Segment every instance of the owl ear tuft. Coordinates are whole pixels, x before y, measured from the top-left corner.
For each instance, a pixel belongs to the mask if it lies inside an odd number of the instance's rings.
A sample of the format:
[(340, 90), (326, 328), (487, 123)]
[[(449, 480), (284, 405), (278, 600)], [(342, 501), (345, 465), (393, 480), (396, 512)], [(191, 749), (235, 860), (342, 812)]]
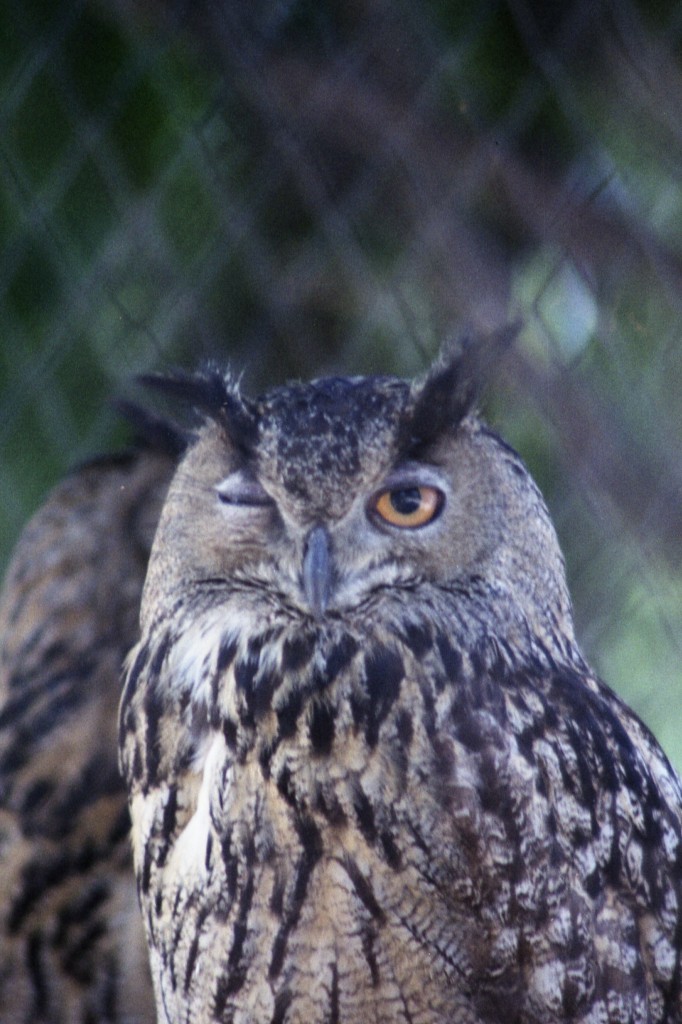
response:
[(455, 430), (464, 417), (472, 411), (495, 362), (511, 344), (518, 333), (519, 325), (514, 324), (485, 337), (466, 338), (446, 343), (426, 375), (413, 385), (411, 401), (403, 428), (405, 436), (403, 449), (413, 455), (437, 439), (441, 434)]
[(155, 414), (137, 403), (124, 399), (117, 399), (112, 402), (113, 409), (127, 421), (134, 431), (134, 443), (139, 447), (166, 454), (176, 459), (182, 455), (191, 439), (191, 434), (177, 424)]
[(236, 381), (214, 366), (210, 366), (197, 373), (188, 373), (178, 370), (168, 374), (155, 374), (143, 375), (139, 379), (143, 386), (157, 391), (191, 408), (202, 416), (210, 418), (224, 428), (233, 444), (246, 456), (250, 456), (257, 441), (258, 423), (255, 409), (242, 395)]

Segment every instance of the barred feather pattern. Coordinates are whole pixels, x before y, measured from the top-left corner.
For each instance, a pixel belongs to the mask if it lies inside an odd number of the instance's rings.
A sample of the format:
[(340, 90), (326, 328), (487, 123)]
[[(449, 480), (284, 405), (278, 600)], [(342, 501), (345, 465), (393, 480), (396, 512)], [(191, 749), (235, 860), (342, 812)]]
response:
[(682, 795), (678, 781), (652, 736), (610, 690), (591, 675), (574, 644), (559, 633), (534, 637), (522, 650), (489, 632), (474, 579), (468, 591), (422, 585), (417, 603), (399, 589), (354, 614), (303, 623), (268, 609), (250, 591), (185, 594), (174, 615), (153, 620), (129, 660), (121, 717), (122, 764), (131, 796), (135, 861), (160, 1018), (164, 1022), (252, 1024), (363, 1022), (426, 1024), (502, 1022), (625, 1024), (681, 1020), (680, 955), (682, 876)]
[(7, 574), (0, 600), (0, 1017), (1, 1024), (120, 1024), (152, 1024), (155, 1014), (144, 933), (139, 915), (129, 841), (130, 822), (124, 786), (117, 766), (116, 727), (122, 660), (138, 635), (139, 602), (152, 537), (175, 460), (158, 453), (142, 452), (90, 463), (62, 480), (24, 531)]

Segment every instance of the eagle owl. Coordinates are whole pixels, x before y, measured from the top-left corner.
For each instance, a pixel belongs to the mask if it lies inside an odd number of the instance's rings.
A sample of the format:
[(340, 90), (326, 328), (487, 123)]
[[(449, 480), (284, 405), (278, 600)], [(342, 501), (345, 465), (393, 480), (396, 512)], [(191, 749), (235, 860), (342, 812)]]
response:
[[(519, 457), (484, 424), (475, 410), (467, 351), (450, 350), (416, 383), (395, 378), (329, 378), (280, 388), (252, 401), (227, 374), (176, 375), (160, 385), (199, 412), (196, 428), (163, 499), (141, 599), (139, 638), (126, 660), (118, 732), (120, 763), (129, 799), (134, 866), (158, 1020), (162, 1024), (582, 1024), (682, 1021), (682, 790), (674, 772), (649, 731), (596, 676), (582, 657), (573, 628), (563, 561), (545, 505)], [(82, 867), (83, 891), (66, 891), (56, 870), (31, 904), (26, 872), (18, 869), (5, 945), (45, 1005), (63, 967), (57, 939), (99, 869), (101, 931), (89, 945), (91, 983), (81, 982), (81, 1001), (100, 983), (97, 1012), (73, 1020), (148, 1020), (139, 959), (130, 954), (136, 921), (113, 902), (111, 876), (124, 892), (120, 821), (99, 842), (89, 834), (108, 821), (103, 809), (89, 819), (89, 790), (56, 803), (97, 851)], [(138, 490), (153, 523), (170, 477), (168, 457)], [(26, 783), (6, 813), (21, 833)], [(34, 623), (43, 650), (64, 638)], [(93, 691), (98, 687), (96, 661), (79, 664)], [(92, 757), (98, 735), (90, 731), (76, 758)], [(100, 581), (106, 592), (127, 586), (127, 576)], [(131, 582), (126, 611), (136, 604), (140, 583)], [(110, 810), (122, 806), (113, 782), (108, 793)], [(129, 991), (138, 999), (139, 1011), (123, 1005)]]

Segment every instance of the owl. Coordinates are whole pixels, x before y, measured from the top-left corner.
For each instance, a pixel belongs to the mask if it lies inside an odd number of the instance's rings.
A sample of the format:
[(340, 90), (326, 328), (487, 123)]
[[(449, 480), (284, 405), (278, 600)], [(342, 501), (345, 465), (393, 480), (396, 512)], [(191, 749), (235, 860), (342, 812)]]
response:
[[(213, 369), (151, 382), (196, 412), (186, 435), (152, 428), (148, 446), (127, 459), (88, 466), (58, 488), (21, 543), (0, 606), (4, 701), (0, 714), (2, 917), (0, 972), (0, 1021), (157, 1021), (161, 1024), (637, 1024), (682, 1021), (682, 786), (652, 735), (588, 667), (576, 641), (562, 555), (544, 502), (518, 455), (484, 424), (477, 411), (473, 348), (452, 346), (421, 379), (330, 377), (248, 398), (231, 376)], [(118, 723), (121, 782), (114, 774), (118, 666), (125, 660)]]
[(178, 447), (168, 431), (164, 444), (159, 431), (154, 444), (125, 455), (93, 461), (66, 476), (26, 528), (8, 570), (0, 600), (0, 1021), (4, 1024), (102, 1024), (106, 1022), (153, 1023), (155, 1015), (144, 934), (137, 903), (130, 845), (126, 792), (118, 768), (116, 743), (121, 664), (138, 635), (139, 602), (152, 539)]
[(487, 427), (476, 412), (467, 349), (451, 348), (421, 380), (334, 377), (275, 389), (253, 401), (220, 371), (168, 380), (165, 388), (197, 409), (202, 419), (169, 488), (152, 548), (141, 604), (140, 638), (127, 659), (119, 725), (120, 761), (129, 796), (134, 860), (159, 1021), (169, 1024), (452, 1024), (580, 1022), (586, 1024), (681, 1021), (682, 789), (653, 735), (591, 671), (576, 642), (562, 556), (544, 502), (518, 455)]

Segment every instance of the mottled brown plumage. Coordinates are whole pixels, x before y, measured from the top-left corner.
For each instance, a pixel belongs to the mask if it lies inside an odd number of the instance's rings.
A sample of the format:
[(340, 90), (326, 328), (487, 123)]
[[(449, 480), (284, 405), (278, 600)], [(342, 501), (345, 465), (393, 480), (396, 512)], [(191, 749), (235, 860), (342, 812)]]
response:
[[(415, 386), (393, 379), (331, 379), (277, 390), (252, 403), (220, 377), (174, 383), (207, 409), (208, 419), (172, 483), (155, 540), (142, 605), (142, 638), (130, 656), (121, 711), (121, 761), (130, 792), (135, 860), (161, 1021), (248, 1024), (553, 1022), (680, 1021), (681, 794), (678, 781), (650, 733), (588, 669), (575, 641), (561, 555), (543, 501), (518, 457), (476, 418), (460, 362), (452, 354)], [(421, 502), (428, 497), (436, 510), (421, 522)]]
[(138, 634), (139, 601), (152, 537), (173, 464), (171, 457), (149, 451), (90, 463), (64, 479), (26, 528), (9, 567), (0, 601), (0, 1019), (5, 1024), (112, 1022), (151, 1022), (155, 1019), (143, 932), (140, 924), (129, 846), (129, 818), (116, 758), (116, 725), (122, 659)]
[[(159, 385), (198, 408), (201, 422), (168, 491), (153, 545), (141, 606), (140, 638), (127, 658), (120, 714), (120, 759), (130, 798), (134, 860), (159, 1021), (163, 1024), (444, 1024), (681, 1022), (682, 793), (678, 779), (649, 731), (587, 667), (575, 639), (562, 558), (544, 503), (520, 459), (476, 416), (467, 362), (451, 349), (423, 380), (336, 378), (277, 389), (252, 402), (218, 371)], [(65, 990), (64, 964), (45, 954), (55, 933), (50, 899), (67, 899), (56, 882), (5, 936), (4, 962), (28, 978), (26, 992)], [(22, 786), (42, 754), (32, 747), (15, 769), (10, 819), (28, 858), (45, 863), (41, 836), (33, 840)], [(135, 919), (103, 902), (97, 914), (107, 940), (91, 947), (120, 957)], [(102, 885), (128, 881), (118, 833), (97, 863)], [(49, 664), (48, 596), (31, 585), (44, 652), (38, 665)], [(145, 1008), (125, 1008), (123, 984), (113, 1017), (99, 1009), (75, 1019), (145, 1019)], [(95, 702), (111, 727), (112, 671), (94, 664), (84, 674), (103, 678), (108, 696)], [(15, 704), (4, 734), (11, 740), (32, 720), (32, 684), (25, 712)], [(82, 787), (69, 840), (75, 852), (88, 834)], [(82, 728), (73, 761), (80, 774), (98, 738)], [(128, 636), (144, 559), (144, 543), (125, 603)], [(78, 648), (64, 616), (60, 626), (69, 667)], [(144, 979), (128, 967), (120, 972), (130, 991), (144, 992)], [(111, 596), (128, 574), (117, 569), (103, 587)], [(18, 578), (15, 569), (4, 606), (12, 615)], [(7, 649), (12, 672), (32, 655)], [(169, 464), (163, 459), (153, 501), (165, 487)], [(54, 824), (58, 804), (48, 795), (44, 814)], [(51, 579), (69, 580), (67, 558)], [(109, 821), (99, 800), (96, 821)], [(148, 506), (142, 486), (137, 510)]]

